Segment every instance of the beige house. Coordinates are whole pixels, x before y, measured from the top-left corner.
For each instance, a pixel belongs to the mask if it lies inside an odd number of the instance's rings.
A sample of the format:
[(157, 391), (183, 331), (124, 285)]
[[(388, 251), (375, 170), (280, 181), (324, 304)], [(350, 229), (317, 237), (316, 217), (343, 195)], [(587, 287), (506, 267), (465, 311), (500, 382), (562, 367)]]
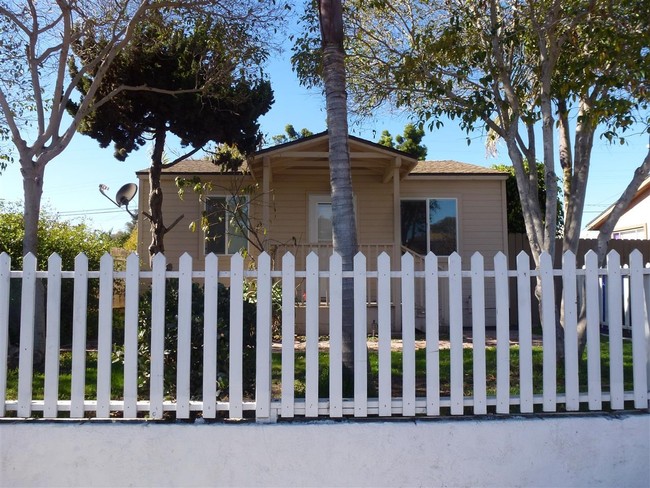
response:
[[(220, 256), (220, 265), (227, 266), (228, 256), (245, 246), (254, 259), (261, 247), (271, 254), (276, 268), (280, 267), (282, 256), (288, 251), (296, 255), (296, 269), (304, 269), (304, 257), (311, 251), (317, 252), (324, 267), (331, 252), (331, 206), (328, 161), (328, 136), (326, 132), (259, 151), (245, 172), (236, 174), (223, 172), (209, 161), (187, 160), (167, 169), (162, 174), (161, 183), (165, 196), (163, 211), (167, 224), (183, 214), (185, 219), (165, 237), (166, 257), (175, 268), (180, 255), (187, 252), (194, 258), (195, 268), (202, 267), (207, 253), (214, 252)], [(494, 254), (507, 251), (507, 238), (505, 174), (489, 168), (451, 161), (418, 161), (405, 153), (351, 136), (349, 140), (359, 249), (367, 256), (369, 268), (374, 268), (377, 256), (384, 251), (390, 255), (393, 269), (398, 269), (402, 252), (411, 252), (421, 266), (423, 256), (430, 251), (438, 255), (443, 269), (448, 255), (456, 250), (468, 265), (471, 255), (477, 251), (484, 255), (486, 267), (491, 267)], [(175, 184), (176, 177), (191, 178), (196, 176), (213, 184), (203, 200), (188, 191), (180, 201)], [(245, 238), (232, 217), (230, 209), (244, 209), (249, 228), (256, 229)], [(206, 210), (211, 223), (207, 238), (201, 229), (194, 232), (188, 230), (188, 224), (199, 219)], [(148, 176), (146, 171), (140, 171), (139, 209), (147, 208)], [(148, 256), (149, 234), (145, 231), (140, 233), (139, 252), (141, 256)], [(140, 229), (148, 229), (148, 223), (140, 216)], [(321, 301), (327, 301), (325, 287)], [(488, 311), (488, 324), (493, 321)]]
[[(650, 178), (647, 178), (640, 186), (629, 205), (615, 226), (611, 238), (614, 239), (650, 239)], [(597, 236), (597, 233), (608, 218), (614, 206), (611, 206), (593, 220), (585, 228), (590, 232), (583, 237)]]

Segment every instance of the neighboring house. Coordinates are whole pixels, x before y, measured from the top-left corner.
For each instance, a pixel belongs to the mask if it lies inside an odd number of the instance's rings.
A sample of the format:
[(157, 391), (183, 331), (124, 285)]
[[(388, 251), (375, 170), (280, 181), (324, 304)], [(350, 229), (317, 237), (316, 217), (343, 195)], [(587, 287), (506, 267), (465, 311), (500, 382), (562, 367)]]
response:
[[(184, 213), (185, 219), (165, 237), (166, 257), (175, 269), (180, 255), (186, 252), (193, 256), (196, 269), (203, 266), (205, 255), (210, 252), (220, 255), (220, 266), (226, 270), (228, 256), (245, 246), (254, 259), (259, 251), (241, 235), (228, 209), (244, 201), (249, 224), (258, 231), (249, 237), (251, 242), (263, 241), (263, 248), (271, 254), (276, 268), (280, 269), (282, 256), (289, 250), (296, 256), (296, 269), (304, 269), (304, 258), (310, 251), (317, 251), (323, 270), (331, 253), (331, 204), (328, 161), (328, 136), (326, 132), (259, 151), (249, 163), (247, 170), (236, 174), (225, 172), (208, 161), (186, 160), (162, 172), (161, 183), (165, 195), (163, 213), (168, 224)], [(412, 252), (420, 269), (425, 255), (430, 250), (440, 257), (440, 268), (445, 270), (447, 256), (455, 251), (460, 254), (467, 269), (472, 254), (477, 251), (484, 255), (486, 268), (493, 268), (492, 260), (497, 251), (507, 253), (507, 238), (505, 174), (489, 168), (451, 161), (432, 161), (420, 162), (403, 152), (350, 136), (349, 141), (359, 249), (368, 258), (368, 269), (376, 269), (376, 257), (382, 252), (388, 252), (394, 270), (399, 269), (402, 252)], [(182, 201), (178, 198), (174, 180), (178, 176), (186, 178), (198, 177), (213, 184), (213, 189), (202, 202), (188, 190)], [(195, 232), (188, 230), (189, 221), (197, 221), (206, 209), (211, 223), (208, 238), (200, 229)], [(147, 171), (137, 172), (140, 181), (139, 208), (147, 209), (148, 181)], [(150, 237), (145, 230), (139, 237), (139, 254), (146, 257)], [(466, 313), (470, 314), (469, 289), (468, 283), (465, 292)], [(487, 308), (492, 308), (493, 290), (488, 290)], [(148, 229), (147, 222), (140, 216), (139, 229)], [(323, 286), (321, 301), (327, 303), (327, 287)], [(445, 286), (441, 284), (441, 303), (445, 303)], [(299, 289), (295, 296), (299, 302), (305, 297)], [(373, 288), (369, 286), (369, 302), (373, 301)], [(487, 324), (495, 323), (488, 310)], [(395, 313), (394, 324), (399, 324), (399, 313)], [(396, 294), (393, 303), (401, 302)]]
[[(627, 208), (615, 226), (611, 236), (612, 239), (650, 239), (650, 178), (647, 178), (640, 186)], [(585, 227), (588, 232), (584, 237), (597, 236), (597, 232), (603, 226), (613, 209), (613, 204)]]

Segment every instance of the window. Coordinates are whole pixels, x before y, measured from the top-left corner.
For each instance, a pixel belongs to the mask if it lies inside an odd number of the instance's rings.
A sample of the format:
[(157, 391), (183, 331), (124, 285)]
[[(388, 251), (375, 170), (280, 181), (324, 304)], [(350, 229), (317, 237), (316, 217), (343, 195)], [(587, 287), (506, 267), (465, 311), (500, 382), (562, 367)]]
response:
[(207, 221), (207, 228), (205, 244), (205, 253), (226, 254), (234, 254), (247, 247), (247, 239), (245, 235), (245, 223), (237, 223), (243, 219), (247, 219), (248, 207), (246, 197), (207, 197), (205, 205), (205, 217)]
[[(332, 204), (330, 195), (323, 195), (311, 194), (309, 197), (309, 226), (308, 230), (310, 243), (332, 243)], [(353, 196), (353, 204), (356, 213), (356, 200)]]
[(444, 198), (440, 199), (425, 199), (401, 200), (401, 241), (402, 245), (419, 254), (425, 255), (430, 251), (439, 256), (447, 256), (458, 250), (457, 226), (458, 222), (457, 213), (457, 200)]

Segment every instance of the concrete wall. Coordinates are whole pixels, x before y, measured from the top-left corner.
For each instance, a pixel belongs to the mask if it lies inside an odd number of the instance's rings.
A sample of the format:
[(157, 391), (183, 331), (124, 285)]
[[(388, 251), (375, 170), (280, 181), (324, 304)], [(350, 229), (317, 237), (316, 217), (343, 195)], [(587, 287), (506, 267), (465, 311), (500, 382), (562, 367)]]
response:
[(569, 486), (650, 487), (650, 414), (631, 414), (618, 416), (562, 416), (498, 419), (338, 422), (301, 422), (270, 424), (196, 424), (139, 422), (92, 422), (3, 421), (0, 425), (0, 486), (423, 486)]

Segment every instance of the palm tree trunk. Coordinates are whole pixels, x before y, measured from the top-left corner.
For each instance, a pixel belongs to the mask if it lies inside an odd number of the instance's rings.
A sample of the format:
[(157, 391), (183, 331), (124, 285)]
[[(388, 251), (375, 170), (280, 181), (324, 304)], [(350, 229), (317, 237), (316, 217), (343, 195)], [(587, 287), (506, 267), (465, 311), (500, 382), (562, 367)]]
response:
[[(326, 97), (327, 123), (329, 135), (330, 178), (332, 202), (333, 234), (334, 251), (341, 255), (344, 271), (352, 270), (354, 257), (358, 249), (353, 201), (352, 183), (348, 139), (347, 100), (343, 40), (343, 25), (341, 0), (319, 0), (319, 18), (322, 38), (323, 60), (323, 77)], [(354, 361), (354, 285), (352, 279), (343, 279), (343, 380), (347, 390), (352, 384)]]

